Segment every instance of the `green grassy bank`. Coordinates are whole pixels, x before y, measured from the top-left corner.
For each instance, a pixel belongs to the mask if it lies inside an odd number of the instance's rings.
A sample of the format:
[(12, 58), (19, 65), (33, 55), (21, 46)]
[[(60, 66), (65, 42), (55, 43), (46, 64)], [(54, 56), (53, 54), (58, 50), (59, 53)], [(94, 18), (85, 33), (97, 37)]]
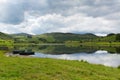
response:
[(100, 65), (90, 64), (86, 62), (75, 61), (59, 60), (55, 59), (39, 58), (32, 58), (14, 57), (5, 57), (5, 55), (1, 54), (4, 52), (0, 52), (0, 80), (97, 80), (120, 80), (120, 69), (116, 68), (107, 67)]
[(73, 46), (77, 47), (81, 45), (86, 46), (114, 46), (112, 47), (116, 46), (120, 46), (120, 42), (85, 42), (73, 41), (68, 41), (64, 43), (66, 44), (64, 45), (69, 46)]

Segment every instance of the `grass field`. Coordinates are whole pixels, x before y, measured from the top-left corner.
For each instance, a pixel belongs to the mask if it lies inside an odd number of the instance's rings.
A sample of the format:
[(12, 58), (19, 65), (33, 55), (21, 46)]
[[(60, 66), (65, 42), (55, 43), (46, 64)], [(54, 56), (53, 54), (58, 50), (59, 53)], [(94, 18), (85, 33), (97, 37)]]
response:
[(120, 69), (118, 68), (107, 67), (100, 65), (90, 64), (86, 62), (82, 61), (77, 61), (59, 60), (55, 59), (39, 58), (33, 58), (15, 57), (5, 57), (5, 55), (3, 55), (3, 52), (0, 52), (0, 80), (120, 80)]

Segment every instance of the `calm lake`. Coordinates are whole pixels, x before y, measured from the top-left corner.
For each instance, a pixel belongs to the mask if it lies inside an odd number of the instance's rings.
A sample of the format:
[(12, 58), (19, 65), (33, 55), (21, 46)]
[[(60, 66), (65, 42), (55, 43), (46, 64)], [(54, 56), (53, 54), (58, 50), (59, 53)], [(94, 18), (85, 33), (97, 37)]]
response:
[(101, 46), (103, 47), (99, 46), (100, 47), (92, 46), (85, 46), (73, 47), (62, 45), (33, 45), (29, 46), (14, 46), (14, 49), (12, 50), (24, 50), (33, 51), (36, 53), (33, 55), (27, 55), (30, 56), (34, 57), (47, 58), (63, 59), (68, 60), (77, 60), (81, 61), (82, 60), (86, 61), (90, 63), (97, 64), (101, 64), (107, 66), (118, 67), (120, 64), (120, 47), (109, 47)]

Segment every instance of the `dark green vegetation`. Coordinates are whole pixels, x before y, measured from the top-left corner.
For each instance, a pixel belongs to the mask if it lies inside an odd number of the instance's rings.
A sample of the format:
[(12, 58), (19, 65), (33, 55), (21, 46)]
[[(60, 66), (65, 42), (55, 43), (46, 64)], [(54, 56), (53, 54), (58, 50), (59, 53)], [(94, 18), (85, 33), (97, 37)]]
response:
[(1, 33), (0, 31), (0, 46), (4, 46), (2, 47), (7, 46), (12, 47), (13, 43), (14, 43), (14, 39), (12, 38), (13, 37), (7, 34)]
[(90, 64), (86, 62), (82, 61), (73, 61), (61, 60), (41, 58), (33, 58), (15, 57), (5, 57), (5, 55), (3, 55), (3, 51), (1, 52), (0, 53), (0, 80), (97, 80), (95, 79), (102, 80), (119, 80), (120, 78), (120, 69), (118, 68), (104, 67), (106, 66)]
[(7, 34), (0, 32), (0, 41), (1, 39), (4, 40), (12, 40), (13, 39), (12, 36), (11, 36), (8, 34)]

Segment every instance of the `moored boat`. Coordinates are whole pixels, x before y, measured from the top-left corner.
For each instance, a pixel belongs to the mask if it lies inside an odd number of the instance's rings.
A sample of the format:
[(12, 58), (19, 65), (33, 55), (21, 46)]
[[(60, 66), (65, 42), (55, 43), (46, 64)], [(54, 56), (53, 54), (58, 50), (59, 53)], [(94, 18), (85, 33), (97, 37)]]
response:
[(15, 54), (26, 55), (34, 55), (35, 52), (22, 50), (15, 50), (11, 53)]

